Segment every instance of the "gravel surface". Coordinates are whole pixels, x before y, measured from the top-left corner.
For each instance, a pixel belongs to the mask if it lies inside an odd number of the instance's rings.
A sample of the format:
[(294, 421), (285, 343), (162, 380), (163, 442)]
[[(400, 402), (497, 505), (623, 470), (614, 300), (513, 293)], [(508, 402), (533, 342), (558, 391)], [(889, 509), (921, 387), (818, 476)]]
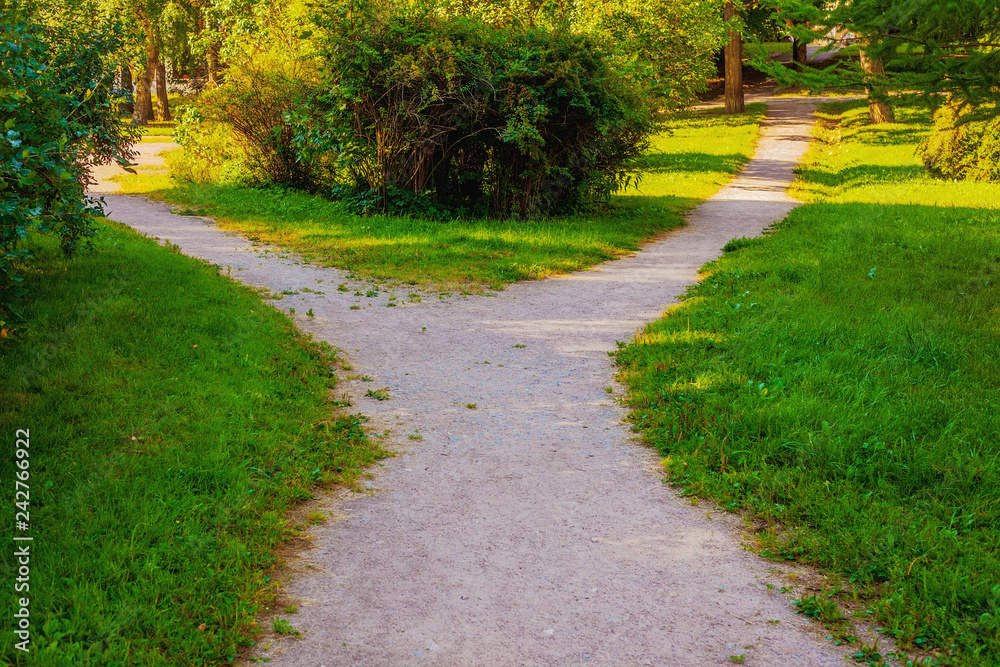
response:
[[(222, 232), (205, 219), (172, 215), (166, 206), (120, 195), (106, 195), (112, 218), (180, 246), (185, 253), (231, 269), (234, 278), (278, 292), (299, 292), (274, 303), (279, 309), (295, 308), (298, 326), (341, 349), (356, 373), (370, 375), (373, 382), (350, 381), (337, 386), (401, 454), (381, 466), (369, 494), (345, 493), (321, 501), (333, 519), (311, 530), (311, 546), (293, 559), (284, 593), (299, 613), (281, 615), (303, 634), (301, 639), (273, 636), (259, 643), (256, 654), (282, 666), (439, 664), (444, 665), (713, 665), (743, 653), (751, 665), (843, 664), (845, 651), (821, 639), (827, 633), (796, 615), (788, 598), (764, 586), (788, 584), (741, 545), (740, 521), (678, 497), (662, 480), (656, 454), (634, 442), (614, 399), (624, 390), (612, 381), (615, 369), (607, 353), (673, 302), (729, 239), (758, 234), (798, 204), (783, 194), (810, 137), (812, 103), (799, 99), (773, 99), (755, 157), (738, 178), (688, 216), (689, 224), (650, 244), (633, 257), (563, 277), (518, 284), (492, 296), (438, 298), (424, 293), (420, 303), (406, 303), (409, 289), (372, 286)], [(355, 291), (381, 290), (355, 310)], [(364, 397), (367, 389), (388, 388), (389, 401)], [(348, 281), (350, 292), (335, 289)]]

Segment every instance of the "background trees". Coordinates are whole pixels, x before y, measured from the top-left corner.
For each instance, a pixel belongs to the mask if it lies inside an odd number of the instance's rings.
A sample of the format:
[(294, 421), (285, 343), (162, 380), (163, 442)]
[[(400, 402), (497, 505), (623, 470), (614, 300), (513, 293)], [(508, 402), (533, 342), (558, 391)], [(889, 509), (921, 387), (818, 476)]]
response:
[(782, 81), (816, 88), (838, 86), (863, 86), (869, 92), (871, 121), (875, 123), (893, 120), (888, 97), (889, 91), (908, 91), (920, 93), (929, 104), (936, 105), (945, 99), (975, 108), (981, 113), (992, 117), (998, 113), (996, 104), (1000, 95), (1000, 3), (995, 0), (956, 0), (946, 3), (929, 0), (848, 0), (828, 5), (816, 5), (810, 0), (781, 0), (777, 14), (798, 17), (793, 34), (804, 40), (816, 35), (816, 28), (824, 31), (838, 27), (855, 36), (862, 48), (858, 61), (841, 61), (822, 72), (793, 72), (759, 63)]
[[(182, 160), (189, 175), (213, 173), (192, 163), (190, 156), (211, 156), (206, 143), (218, 142), (220, 128), (228, 127), (244, 149), (239, 168), (214, 168), (214, 173), (243, 171), (242, 182), (270, 182), (345, 195), (359, 210), (392, 208), (522, 215), (564, 210), (600, 199), (631, 181), (628, 160), (638, 154), (661, 113), (680, 109), (693, 102), (712, 72), (711, 56), (725, 33), (720, 4), (668, 0), (551, 2), (468, 0), (429, 0), (408, 7), (357, 0), (329, 3), (311, 14), (306, 6), (259, 3), (229, 27), (220, 50), (229, 67), (225, 84), (203, 96), (199, 112), (185, 117), (179, 132), (189, 156)], [(216, 125), (206, 133), (202, 120)]]

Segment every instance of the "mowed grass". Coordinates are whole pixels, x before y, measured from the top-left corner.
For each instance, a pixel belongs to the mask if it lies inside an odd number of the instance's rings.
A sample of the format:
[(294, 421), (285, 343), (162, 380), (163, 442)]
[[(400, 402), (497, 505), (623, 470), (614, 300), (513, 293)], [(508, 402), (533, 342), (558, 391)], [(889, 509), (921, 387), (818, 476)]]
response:
[[(864, 101), (829, 106), (828, 123), (843, 113), (839, 128), (826, 128), (807, 156), (796, 194), (811, 200), (763, 239), (732, 242), (725, 257), (706, 266), (703, 281), (687, 293), (685, 300), (618, 353), (621, 377), (629, 386), (630, 421), (662, 455), (671, 480), (685, 494), (712, 498), (720, 506), (747, 513), (756, 530), (759, 550), (768, 557), (812, 563), (834, 574), (843, 589), (834, 598), (859, 602), (858, 613), (894, 638), (903, 650), (923, 652), (942, 665), (1000, 665), (1000, 184), (935, 182), (922, 169), (914, 148), (930, 124), (927, 112), (901, 107), (899, 124), (869, 127)], [(820, 603), (807, 597), (801, 609), (816, 615)]]
[(123, 176), (119, 181), (126, 192), (152, 195), (183, 207), (187, 212), (214, 217), (220, 228), (241, 233), (257, 241), (293, 250), (320, 264), (346, 269), (363, 278), (449, 289), (500, 289), (508, 283), (579, 270), (638, 250), (641, 244), (683, 223), (683, 214), (726, 182), (752, 155), (764, 105), (751, 105), (747, 114), (727, 118), (716, 111), (697, 111), (684, 114), (670, 123), (668, 132), (654, 138), (652, 150), (639, 162), (645, 173), (638, 189), (612, 199), (612, 209), (586, 214), (525, 220), (476, 219), (440, 221), (398, 216), (358, 216), (345, 213), (340, 203), (296, 192), (277, 189), (250, 189), (209, 184), (178, 183), (164, 176)]
[[(102, 227), (96, 250), (65, 260), (51, 243), (34, 247), (41, 259), (26, 271), (26, 327), (0, 342), (0, 418), (4, 447), (0, 474), (12, 498), (16, 471), (13, 454), (16, 429), (30, 429), (30, 531), (15, 534), (31, 536), (30, 591), (13, 592), (17, 565), (10, 542), (0, 560), (6, 600), (30, 598), (31, 652), (16, 651), (10, 622), (0, 641), (0, 662), (17, 665), (226, 665), (254, 640), (254, 615), (273, 597), (277, 547), (296, 530), (286, 519), (290, 507), (312, 496), (314, 488), (336, 483), (352, 485), (360, 470), (386, 454), (366, 438), (358, 417), (335, 414), (331, 401), (336, 360), (331, 351), (299, 334), (288, 320), (249, 289), (221, 277), (216, 268), (175, 253), (111, 222)], [(15, 509), (11, 498), (4, 513), (13, 533)]]

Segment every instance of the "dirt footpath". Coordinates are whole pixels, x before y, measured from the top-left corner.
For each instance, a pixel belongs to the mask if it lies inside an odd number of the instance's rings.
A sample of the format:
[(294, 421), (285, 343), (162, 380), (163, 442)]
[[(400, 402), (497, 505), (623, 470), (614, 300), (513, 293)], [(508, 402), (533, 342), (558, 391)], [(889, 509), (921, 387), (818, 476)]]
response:
[[(771, 99), (757, 155), (738, 178), (690, 215), (688, 224), (630, 258), (564, 277), (518, 284), (492, 296), (439, 298), (425, 294), (421, 303), (406, 303), (407, 288), (383, 289), (355, 310), (353, 291), (379, 289), (349, 280), (343, 272), (311, 266), (219, 231), (206, 220), (171, 215), (166, 206), (117, 195), (106, 196), (113, 218), (178, 245), (186, 253), (232, 269), (232, 277), (290, 295), (274, 304), (280, 309), (295, 308), (298, 326), (341, 349), (357, 373), (373, 378), (338, 386), (401, 453), (380, 468), (371, 493), (324, 501), (334, 519), (312, 530), (312, 546), (293, 567), (284, 592), (298, 604), (298, 614), (282, 614), (304, 637), (272, 639), (255, 652), (278, 666), (442, 664), (446, 665), (714, 665), (744, 654), (748, 665), (843, 665), (845, 650), (823, 640), (824, 631), (796, 614), (789, 600), (764, 584), (788, 584), (770, 573), (773, 565), (745, 551), (734, 518), (693, 506), (665, 485), (654, 453), (633, 442), (614, 398), (623, 394), (608, 352), (671, 304), (730, 238), (757, 235), (797, 204), (783, 195), (810, 137), (812, 105), (801, 99)], [(387, 388), (388, 401), (365, 398), (366, 390)]]

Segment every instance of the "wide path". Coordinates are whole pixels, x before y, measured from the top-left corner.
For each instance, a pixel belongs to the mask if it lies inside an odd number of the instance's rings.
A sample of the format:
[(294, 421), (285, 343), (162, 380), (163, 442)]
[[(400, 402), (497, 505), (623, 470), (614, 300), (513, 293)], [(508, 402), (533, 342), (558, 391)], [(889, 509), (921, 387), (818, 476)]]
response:
[[(662, 481), (654, 454), (632, 441), (612, 394), (614, 368), (607, 352), (655, 317), (696, 279), (697, 270), (734, 237), (756, 235), (797, 205), (783, 194), (809, 139), (812, 106), (804, 100), (771, 99), (757, 155), (737, 179), (689, 215), (689, 223), (629, 258), (560, 278), (517, 284), (494, 296), (441, 299), (425, 294), (421, 303), (406, 303), (406, 288), (358, 299), (353, 289), (373, 289), (348, 280), (341, 272), (307, 265), (223, 233), (202, 219), (171, 215), (165, 206), (108, 194), (112, 218), (181, 246), (184, 252), (232, 269), (232, 275), (246, 282), (299, 293), (276, 302), (277, 308), (295, 307), (300, 327), (342, 349), (357, 372), (375, 380), (340, 384), (378, 429), (389, 429), (401, 455), (388, 461), (372, 483), (376, 491), (333, 503), (335, 519), (314, 530), (313, 548), (305, 552), (284, 590), (300, 609), (288, 619), (305, 637), (272, 642), (258, 653), (277, 665), (666, 665), (730, 664), (728, 656), (743, 654), (752, 665), (841, 664), (845, 652), (822, 640), (822, 631), (795, 614), (787, 598), (766, 589), (771, 565), (744, 550), (732, 520), (680, 499)], [(365, 389), (388, 387), (390, 401), (365, 398)], [(339, 293), (335, 285), (348, 281), (352, 290)], [(301, 317), (311, 307), (316, 318)]]

